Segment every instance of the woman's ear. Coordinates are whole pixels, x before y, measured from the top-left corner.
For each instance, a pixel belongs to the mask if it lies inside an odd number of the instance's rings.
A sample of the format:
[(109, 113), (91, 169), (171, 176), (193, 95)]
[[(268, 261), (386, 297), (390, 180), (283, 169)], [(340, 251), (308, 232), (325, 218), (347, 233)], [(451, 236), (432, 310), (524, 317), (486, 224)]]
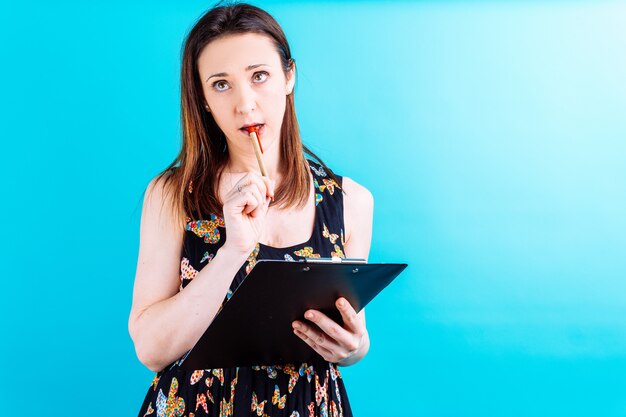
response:
[(292, 62), (291, 69), (287, 72), (287, 76), (286, 93), (288, 95), (292, 93), (293, 91), (296, 76), (295, 71), (295, 63), (292, 59)]

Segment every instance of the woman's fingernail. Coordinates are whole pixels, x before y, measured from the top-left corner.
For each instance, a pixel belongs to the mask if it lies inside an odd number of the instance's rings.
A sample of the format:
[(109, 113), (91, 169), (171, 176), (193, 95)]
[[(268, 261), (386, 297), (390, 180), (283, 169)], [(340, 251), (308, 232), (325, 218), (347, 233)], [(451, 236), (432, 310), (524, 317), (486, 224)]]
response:
[(312, 319), (314, 318), (314, 314), (310, 312), (306, 313), (306, 318), (311, 319)]
[(338, 305), (341, 307), (345, 306), (344, 305), (344, 303), (343, 299), (339, 299), (338, 301)]

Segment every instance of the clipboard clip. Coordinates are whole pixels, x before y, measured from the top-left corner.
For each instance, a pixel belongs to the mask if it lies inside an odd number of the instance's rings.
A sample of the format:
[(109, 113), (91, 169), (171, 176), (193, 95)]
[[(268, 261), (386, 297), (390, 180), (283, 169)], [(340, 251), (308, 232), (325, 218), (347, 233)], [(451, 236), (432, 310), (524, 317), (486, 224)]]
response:
[(331, 258), (304, 258), (304, 263), (334, 263), (332, 264), (351, 263), (365, 264), (368, 262), (362, 258), (347, 258), (333, 257)]

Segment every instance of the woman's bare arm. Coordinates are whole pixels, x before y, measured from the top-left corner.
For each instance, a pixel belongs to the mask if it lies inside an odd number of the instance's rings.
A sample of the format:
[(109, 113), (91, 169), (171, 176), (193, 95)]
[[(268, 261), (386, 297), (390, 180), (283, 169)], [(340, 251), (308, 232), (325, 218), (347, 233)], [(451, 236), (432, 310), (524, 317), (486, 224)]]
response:
[(226, 244), (219, 250), (213, 260), (201, 270), (185, 288), (179, 292), (180, 278), (180, 263), (184, 232), (171, 214), (169, 196), (165, 196), (163, 181), (156, 183), (154, 179), (147, 188), (142, 211), (140, 231), (140, 243), (131, 311), (128, 324), (131, 337), (135, 345), (136, 352), (141, 362), (153, 371), (158, 371), (181, 356), (192, 347), (212, 321), (227, 292), (233, 278), (248, 256), (245, 252), (230, 249)]
[[(373, 223), (374, 198), (370, 191), (350, 178), (344, 176), (343, 183), (343, 187), (346, 192), (346, 196), (344, 196), (344, 223), (347, 231), (346, 242), (344, 246), (344, 250), (346, 258), (359, 258), (368, 259), (371, 246)], [(353, 355), (338, 362), (339, 365), (348, 366), (360, 361), (368, 352), (370, 345), (369, 335), (366, 329), (365, 312), (365, 307), (356, 316), (355, 320), (362, 323), (364, 331), (362, 342), (358, 349)], [(345, 314), (350, 316), (352, 312), (348, 310)]]
[[(336, 301), (336, 306), (342, 316), (343, 327), (324, 314), (315, 310), (308, 310), (305, 314), (305, 321), (296, 320), (293, 324), (295, 333), (325, 359), (343, 366), (351, 365), (362, 359), (368, 351), (370, 343), (365, 321), (365, 310), (363, 309), (357, 314), (353, 308), (345, 298), (341, 298)], [(346, 241), (344, 245), (344, 253), (346, 257), (368, 259), (371, 242), (373, 218), (373, 196), (367, 189), (349, 178), (343, 177), (343, 188), (346, 193), (344, 197), (344, 222), (346, 230)]]

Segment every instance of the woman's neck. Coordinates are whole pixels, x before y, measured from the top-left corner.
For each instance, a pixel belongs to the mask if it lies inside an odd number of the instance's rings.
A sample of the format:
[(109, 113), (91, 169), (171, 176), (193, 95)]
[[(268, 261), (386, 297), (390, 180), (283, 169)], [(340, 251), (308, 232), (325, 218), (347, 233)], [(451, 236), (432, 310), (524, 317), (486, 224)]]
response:
[[(235, 174), (247, 172), (253, 172), (261, 174), (261, 170), (255, 154), (253, 152), (239, 153), (233, 152), (229, 154), (229, 159), (224, 170), (225, 173)], [(261, 155), (267, 174), (270, 179), (278, 180), (280, 178), (279, 161), (278, 151), (272, 152), (267, 151)]]

